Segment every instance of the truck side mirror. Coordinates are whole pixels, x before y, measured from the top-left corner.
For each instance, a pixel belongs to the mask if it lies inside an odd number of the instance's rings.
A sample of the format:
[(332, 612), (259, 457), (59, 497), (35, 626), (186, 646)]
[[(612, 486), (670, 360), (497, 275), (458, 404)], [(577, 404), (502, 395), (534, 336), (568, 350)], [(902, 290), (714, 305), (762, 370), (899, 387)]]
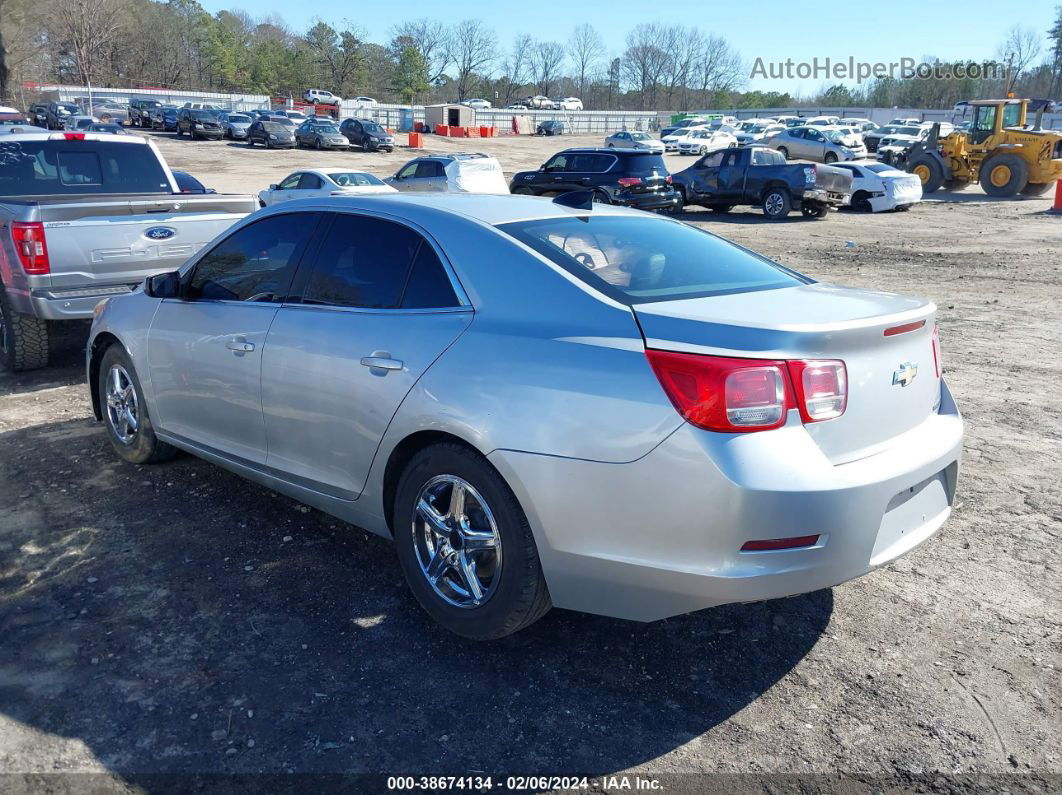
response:
[(148, 296), (161, 299), (170, 298), (178, 298), (180, 295), (180, 278), (178, 272), (174, 271), (154, 275), (147, 278), (144, 286), (145, 292)]

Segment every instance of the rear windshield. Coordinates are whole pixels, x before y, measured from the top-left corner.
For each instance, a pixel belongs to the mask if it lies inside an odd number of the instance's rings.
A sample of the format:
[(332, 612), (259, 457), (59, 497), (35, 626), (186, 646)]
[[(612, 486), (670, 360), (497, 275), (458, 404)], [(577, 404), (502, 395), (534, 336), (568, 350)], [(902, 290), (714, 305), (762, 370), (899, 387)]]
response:
[(362, 172), (327, 172), (330, 179), (338, 185), (343, 187), (358, 186), (383, 185), (383, 182), (373, 175)]
[(64, 194), (86, 194), (171, 193), (171, 187), (161, 164), (151, 149), (145, 145), (89, 141), (0, 142), (0, 196), (34, 196)]
[(694, 227), (675, 221), (654, 217), (593, 215), (521, 221), (503, 224), (498, 228), (533, 249), (602, 293), (620, 302), (631, 304), (775, 289), (800, 285), (810, 281), (760, 256)]
[(662, 155), (655, 153), (648, 153), (644, 154), (625, 154), (622, 166), (618, 170), (635, 175), (665, 175), (669, 173), (664, 162)]
[(287, 126), (279, 122), (274, 121), (262, 122), (263, 129), (270, 133), (283, 133), (287, 132)]

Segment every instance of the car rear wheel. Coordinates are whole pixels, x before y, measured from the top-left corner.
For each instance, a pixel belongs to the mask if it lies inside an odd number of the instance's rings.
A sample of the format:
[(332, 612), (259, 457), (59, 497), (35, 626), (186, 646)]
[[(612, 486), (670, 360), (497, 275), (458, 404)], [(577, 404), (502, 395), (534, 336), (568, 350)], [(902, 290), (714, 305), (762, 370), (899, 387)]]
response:
[(851, 203), (852, 210), (853, 209), (860, 212), (871, 212), (872, 208), (869, 199), (869, 194), (865, 191), (858, 191), (852, 196)]
[(780, 220), (785, 218), (789, 213), (791, 209), (791, 200), (788, 191), (781, 188), (772, 188), (766, 192), (763, 199), (762, 206), (764, 213), (769, 220)]
[(317, 138), (314, 145), (316, 150), (320, 151), (322, 149), (322, 145), (321, 140)]
[(99, 371), (98, 393), (104, 421), (112, 446), (121, 458), (133, 464), (157, 463), (171, 458), (177, 452), (175, 448), (156, 437), (133, 365), (127, 353), (120, 345), (114, 344), (107, 349), (103, 356)]
[(610, 196), (606, 191), (600, 190), (595, 190), (593, 193), (592, 202), (604, 204), (613, 204), (612, 200)]
[(546, 613), (551, 605), (531, 528), (516, 498), (499, 473), (480, 455), (458, 443), (440, 443), (426, 448), (414, 455), (403, 473), (397, 487), (394, 506), (394, 535), (399, 561), (414, 596), (426, 612), (446, 629), (470, 639), (483, 640), (499, 638), (525, 628)]
[(789, 153), (786, 147), (782, 146), (783, 147), (778, 147), (777, 151), (787, 160), (789, 159)]

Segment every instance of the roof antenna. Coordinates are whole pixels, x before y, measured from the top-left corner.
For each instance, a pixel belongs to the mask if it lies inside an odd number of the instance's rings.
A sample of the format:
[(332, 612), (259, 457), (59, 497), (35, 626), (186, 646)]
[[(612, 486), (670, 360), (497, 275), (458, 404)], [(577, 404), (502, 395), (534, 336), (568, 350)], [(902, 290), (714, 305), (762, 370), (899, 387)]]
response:
[(551, 201), (556, 204), (577, 209), (592, 210), (594, 193), (592, 190), (578, 190), (560, 194)]

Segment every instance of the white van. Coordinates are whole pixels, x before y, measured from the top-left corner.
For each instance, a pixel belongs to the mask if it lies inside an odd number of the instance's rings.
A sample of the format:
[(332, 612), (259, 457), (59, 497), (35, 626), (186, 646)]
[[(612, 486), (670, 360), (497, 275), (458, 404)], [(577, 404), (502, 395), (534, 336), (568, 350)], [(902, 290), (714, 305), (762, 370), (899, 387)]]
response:
[(306, 102), (315, 104), (340, 105), (342, 101), (341, 98), (328, 91), (317, 89), (309, 89), (304, 93), (303, 97)]

